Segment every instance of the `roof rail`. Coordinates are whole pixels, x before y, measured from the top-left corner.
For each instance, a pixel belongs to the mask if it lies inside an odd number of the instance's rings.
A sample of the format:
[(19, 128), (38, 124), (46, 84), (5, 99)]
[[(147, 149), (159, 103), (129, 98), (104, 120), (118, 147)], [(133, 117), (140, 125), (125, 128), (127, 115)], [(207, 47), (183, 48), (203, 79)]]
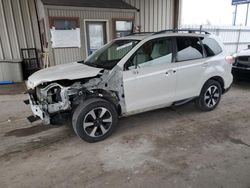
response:
[(132, 33), (125, 36), (141, 35), (150, 34), (154, 34), (154, 32), (134, 32), (136, 33)]
[(162, 30), (158, 32), (155, 32), (154, 35), (160, 34), (168, 32), (178, 33), (179, 32), (183, 32), (194, 33), (198, 33), (211, 34), (208, 32), (203, 30), (191, 29), (169, 29), (165, 30)]

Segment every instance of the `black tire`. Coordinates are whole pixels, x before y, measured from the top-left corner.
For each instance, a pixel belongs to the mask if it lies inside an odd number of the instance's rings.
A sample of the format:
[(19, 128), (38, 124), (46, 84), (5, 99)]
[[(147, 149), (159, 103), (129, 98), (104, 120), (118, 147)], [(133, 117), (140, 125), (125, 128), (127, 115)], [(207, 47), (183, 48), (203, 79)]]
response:
[[(73, 128), (76, 134), (83, 140), (91, 143), (101, 141), (105, 139), (110, 136), (114, 131), (117, 125), (118, 121), (118, 115), (114, 105), (107, 101), (99, 98), (93, 98), (85, 101), (78, 106), (75, 111), (73, 115), (72, 122)], [(95, 116), (96, 118), (93, 117)]]
[[(222, 93), (222, 89), (221, 85), (218, 81), (214, 80), (208, 80), (204, 85), (201, 91), (200, 95), (195, 101), (196, 106), (201, 110), (204, 111), (211, 111), (215, 109), (219, 103), (221, 98)], [(209, 94), (210, 92), (211, 94), (211, 95)]]

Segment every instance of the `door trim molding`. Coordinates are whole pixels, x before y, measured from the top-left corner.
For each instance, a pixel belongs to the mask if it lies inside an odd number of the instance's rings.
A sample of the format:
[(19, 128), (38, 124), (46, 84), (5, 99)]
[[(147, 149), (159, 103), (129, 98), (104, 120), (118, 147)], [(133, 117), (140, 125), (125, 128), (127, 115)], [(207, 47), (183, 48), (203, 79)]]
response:
[(88, 51), (87, 36), (87, 31), (86, 22), (105, 22), (106, 24), (106, 35), (107, 43), (110, 42), (109, 29), (109, 20), (107, 19), (85, 19), (83, 20), (84, 24), (84, 39), (85, 47), (86, 59), (89, 55), (88, 56)]

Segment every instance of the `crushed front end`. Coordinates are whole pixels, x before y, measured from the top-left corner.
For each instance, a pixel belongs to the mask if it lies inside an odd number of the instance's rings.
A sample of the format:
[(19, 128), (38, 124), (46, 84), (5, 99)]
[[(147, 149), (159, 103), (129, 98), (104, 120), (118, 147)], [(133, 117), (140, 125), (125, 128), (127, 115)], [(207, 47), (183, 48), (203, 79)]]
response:
[(38, 117), (42, 120), (44, 124), (50, 124), (50, 120), (52, 115), (65, 111), (70, 110), (71, 108), (71, 102), (70, 97), (77, 93), (76, 92), (72, 87), (64, 87), (61, 85), (57, 83), (52, 83), (46, 86), (42, 85), (28, 90), (29, 97), (29, 101), (33, 114)]
[(32, 81), (28, 80), (27, 85), (29, 97), (29, 103), (31, 107), (34, 117), (39, 117), (46, 125), (51, 123), (51, 120), (55, 115), (60, 114), (67, 112), (73, 114), (75, 108), (82, 102), (90, 98), (97, 97), (105, 99), (114, 104), (117, 109), (122, 113), (126, 111), (125, 106), (124, 94), (122, 80), (122, 70), (117, 67), (110, 71), (104, 71), (94, 77), (89, 78), (85, 78), (74, 80), (61, 80), (50, 82), (44, 82), (38, 85), (34, 86)]

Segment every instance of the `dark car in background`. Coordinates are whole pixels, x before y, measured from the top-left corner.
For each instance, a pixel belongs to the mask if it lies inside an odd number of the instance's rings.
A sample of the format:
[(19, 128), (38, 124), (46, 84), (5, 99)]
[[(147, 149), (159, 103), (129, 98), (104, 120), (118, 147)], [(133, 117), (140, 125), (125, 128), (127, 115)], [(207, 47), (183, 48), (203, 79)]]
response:
[(234, 77), (234, 79), (239, 81), (242, 80), (250, 80), (250, 46), (249, 44), (248, 49), (243, 50), (238, 53), (235, 58), (235, 62), (233, 64), (232, 73)]

